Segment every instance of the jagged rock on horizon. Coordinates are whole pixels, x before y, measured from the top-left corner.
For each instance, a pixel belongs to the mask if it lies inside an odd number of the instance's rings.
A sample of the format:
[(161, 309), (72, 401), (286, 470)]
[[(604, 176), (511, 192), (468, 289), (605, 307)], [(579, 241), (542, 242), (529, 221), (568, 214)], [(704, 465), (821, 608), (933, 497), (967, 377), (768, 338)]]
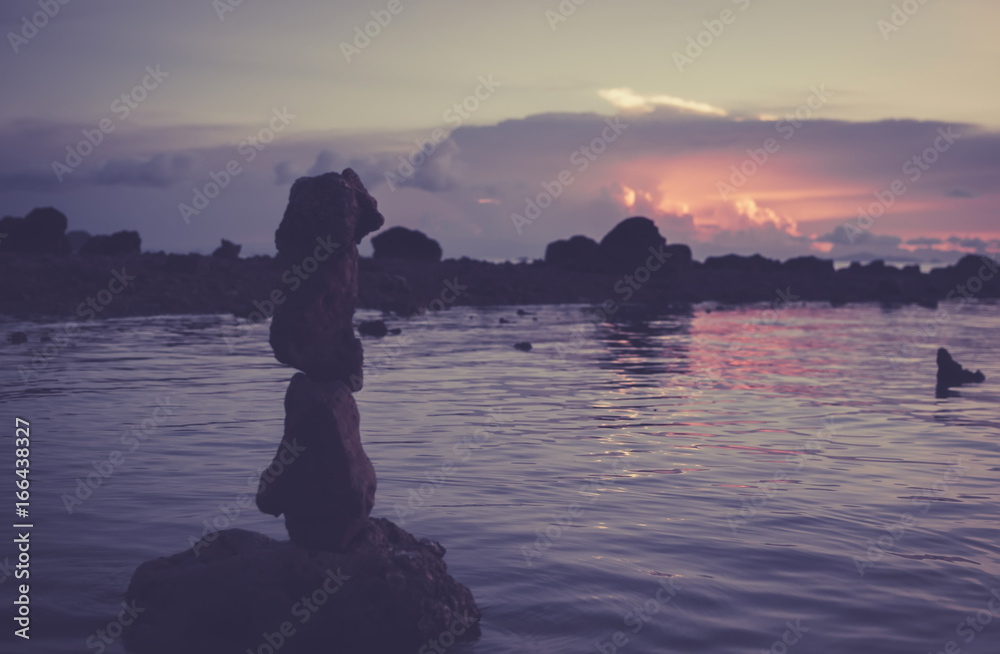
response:
[(0, 219), (0, 232), (6, 236), (0, 240), (0, 252), (13, 252), (31, 254), (54, 254), (65, 255), (71, 252), (70, 245), (65, 233), (68, 225), (67, 217), (54, 207), (35, 208), (23, 218), (7, 216)]
[(212, 256), (218, 258), (229, 260), (234, 260), (238, 259), (242, 248), (242, 245), (234, 243), (226, 239), (221, 239), (221, 243), (219, 247), (213, 251)]
[(395, 226), (372, 238), (373, 259), (400, 259), (431, 262), (440, 262), (442, 257), (442, 249), (439, 243), (419, 230), (413, 230), (400, 226)]
[(601, 256), (609, 272), (618, 273), (631, 272), (643, 265), (651, 254), (650, 249), (658, 251), (660, 247), (666, 245), (666, 240), (660, 233), (654, 222), (646, 217), (637, 216), (628, 218), (618, 223), (601, 241), (599, 245)]
[(572, 270), (591, 272), (604, 270), (600, 248), (597, 242), (583, 235), (576, 235), (566, 240), (557, 240), (548, 244), (545, 251), (544, 261), (548, 265), (553, 265)]
[(123, 230), (109, 235), (92, 235), (80, 248), (78, 253), (82, 254), (112, 256), (118, 256), (141, 253), (141, 238), (139, 232)]

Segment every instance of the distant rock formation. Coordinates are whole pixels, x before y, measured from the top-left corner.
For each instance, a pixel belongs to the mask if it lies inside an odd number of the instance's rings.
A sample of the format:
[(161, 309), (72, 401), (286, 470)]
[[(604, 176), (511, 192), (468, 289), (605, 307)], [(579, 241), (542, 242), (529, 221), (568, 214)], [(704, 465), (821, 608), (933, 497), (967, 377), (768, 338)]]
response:
[(23, 218), (7, 216), (0, 220), (0, 234), (5, 235), (0, 240), (0, 252), (14, 252), (30, 254), (55, 254), (60, 255), (69, 254), (71, 250), (65, 233), (68, 224), (66, 216), (54, 208), (35, 208)]
[(433, 541), (419, 540), (385, 519), (371, 519), (343, 554), (308, 550), (239, 528), (220, 531), (210, 543), (203, 540), (183, 553), (143, 563), (131, 579), (125, 600), (144, 610), (124, 634), (127, 650), (147, 654), (237, 654), (267, 652), (296, 653), (335, 652), (342, 654), (414, 652), (447, 634), (451, 642), (477, 635), (480, 613), (469, 590), (448, 575), (443, 558), (445, 549)]
[(225, 239), (221, 239), (221, 246), (214, 251), (213, 250), (212, 257), (230, 260), (237, 260), (243, 246), (234, 243)]
[(722, 256), (706, 258), (703, 265), (706, 269), (715, 269), (756, 273), (779, 272), (782, 268), (782, 263), (776, 260), (769, 259), (757, 254), (750, 256), (744, 256), (732, 254)]
[(667, 243), (667, 239), (660, 235), (660, 231), (652, 220), (638, 215), (620, 222), (602, 238), (600, 244), (601, 258), (609, 272), (618, 273), (631, 272), (643, 264), (650, 255), (649, 248), (657, 249)]
[(139, 233), (135, 231), (127, 231), (123, 230), (109, 235), (95, 235), (83, 244), (79, 251), (82, 254), (113, 256), (121, 256), (141, 253), (141, 239)]
[(358, 333), (363, 336), (383, 337), (389, 334), (389, 330), (386, 324), (383, 320), (375, 319), (377, 320), (363, 321), (358, 325)]
[(954, 360), (948, 351), (942, 347), (937, 352), (937, 387), (938, 391), (969, 383), (981, 383), (985, 381), (985, 376), (979, 369), (974, 373), (964, 368)]
[(91, 233), (81, 230), (74, 230), (66, 232), (67, 239), (72, 253), (78, 253), (84, 244), (92, 238)]
[(545, 248), (545, 264), (558, 266), (570, 270), (575, 270), (589, 272), (599, 271), (603, 269), (600, 247), (596, 241), (585, 236), (577, 235), (567, 240), (559, 240), (551, 243)]
[(442, 257), (442, 250), (439, 243), (418, 230), (411, 230), (400, 225), (387, 230), (372, 239), (374, 250), (373, 259), (404, 259), (431, 262), (439, 262)]

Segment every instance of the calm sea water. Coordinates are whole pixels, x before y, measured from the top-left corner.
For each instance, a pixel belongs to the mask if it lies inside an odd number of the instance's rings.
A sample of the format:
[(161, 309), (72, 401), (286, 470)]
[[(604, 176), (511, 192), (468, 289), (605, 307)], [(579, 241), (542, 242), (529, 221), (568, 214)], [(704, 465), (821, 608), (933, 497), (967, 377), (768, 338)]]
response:
[[(947, 649), (992, 654), (1000, 650), (1000, 615), (990, 612), (991, 590), (1000, 590), (1000, 392), (1000, 305), (980, 302), (935, 324), (936, 335), (901, 355), (903, 344), (937, 314), (923, 308), (801, 306), (770, 315), (761, 307), (632, 317), (594, 327), (579, 307), (533, 307), (522, 317), (513, 308), (455, 309), (400, 324), (403, 336), (366, 341), (367, 386), (359, 395), (364, 441), (380, 478), (375, 515), (391, 517), (413, 533), (443, 542), (451, 574), (472, 589), (485, 614), (481, 640), (449, 650), (457, 653), (590, 652), (730, 654), (760, 652), (923, 654)], [(28, 384), (17, 373), (51, 324), (0, 322), (0, 331), (27, 330), (32, 343), (0, 346), (3, 375), (0, 461), (12, 485), (14, 417), (30, 419), (32, 428), (33, 638), (29, 645), (12, 639), (10, 621), (0, 635), (0, 651), (95, 652), (86, 639), (114, 619), (133, 570), (144, 560), (181, 551), (254, 482), (281, 438), (283, 395), (292, 371), (272, 360), (265, 326), (241, 335), (232, 316), (127, 318), (86, 324), (68, 346), (54, 349)], [(934, 349), (946, 345), (961, 363), (985, 371), (988, 382), (943, 400), (933, 397)], [(132, 448), (90, 497), (67, 510), (66, 496), (122, 443), (123, 432)], [(231, 524), (284, 538), (283, 522), (249, 508)], [(15, 582), (0, 570), (6, 615)], [(4, 568), (13, 564), (13, 546), (3, 537)], [(529, 354), (511, 347), (525, 339), (535, 345)]]

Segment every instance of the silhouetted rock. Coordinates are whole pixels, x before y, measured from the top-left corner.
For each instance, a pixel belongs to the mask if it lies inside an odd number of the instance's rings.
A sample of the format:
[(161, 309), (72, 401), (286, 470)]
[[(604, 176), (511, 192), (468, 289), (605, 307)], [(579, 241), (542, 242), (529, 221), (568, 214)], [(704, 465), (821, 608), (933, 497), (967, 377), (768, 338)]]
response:
[(198, 254), (192, 253), (187, 255), (175, 254), (171, 254), (167, 255), (164, 261), (164, 269), (169, 273), (192, 274), (196, 274), (201, 272), (204, 266), (204, 257)]
[(374, 248), (373, 259), (403, 259), (432, 262), (439, 262), (442, 257), (442, 250), (439, 243), (418, 230), (413, 230), (400, 226), (395, 226), (372, 238), (372, 243)]
[(65, 233), (68, 224), (66, 216), (54, 208), (35, 208), (23, 218), (7, 216), (0, 220), (0, 233), (5, 235), (0, 241), (0, 251), (33, 254), (70, 254), (70, 246)]
[(693, 263), (692, 251), (688, 245), (682, 244), (675, 244), (671, 245), (666, 245), (663, 249), (665, 256), (669, 258), (664, 264), (667, 270), (676, 271), (682, 270), (691, 267)]
[(599, 248), (604, 264), (610, 272), (619, 273), (631, 272), (644, 265), (651, 254), (650, 250), (658, 251), (666, 242), (653, 221), (644, 217), (630, 217), (617, 224), (600, 242)]
[(363, 382), (361, 342), (354, 336), (353, 317), (357, 301), (358, 254), (356, 245), (364, 236), (383, 225), (384, 219), (377, 209), (377, 204), (351, 169), (346, 169), (343, 174), (332, 173), (298, 180), (292, 186), (289, 203), (276, 235), (279, 263), (300, 267), (307, 276), (301, 287), (288, 295), (286, 301), (276, 307), (270, 330), (270, 343), (277, 360), (307, 373), (314, 380), (341, 380), (349, 382), (354, 390), (360, 390)]
[(940, 348), (937, 352), (937, 389), (944, 389), (969, 383), (981, 383), (985, 380), (985, 376), (982, 372), (978, 370), (974, 373), (964, 368), (952, 358), (949, 352), (944, 348)]
[(213, 251), (212, 256), (218, 258), (230, 260), (234, 260), (238, 259), (242, 248), (242, 246), (229, 241), (225, 239), (221, 239), (221, 243), (220, 247)]
[(443, 557), (445, 549), (436, 542), (418, 539), (386, 519), (370, 519), (359, 536), (344, 553), (318, 552), (268, 538), (262, 534), (238, 529), (219, 531), (211, 541), (201, 540), (191, 550), (142, 564), (133, 575), (125, 599), (141, 610), (134, 624), (124, 631), (127, 649), (140, 654), (242, 654), (246, 652), (279, 651), (285, 653), (335, 652), (339, 654), (412, 653), (448, 632), (458, 641), (478, 635), (479, 612), (468, 589), (449, 576)]
[(531, 351), (534, 348), (530, 342), (519, 342), (514, 345), (514, 349), (515, 348), (522, 351), (527, 352)]
[(825, 259), (820, 259), (814, 256), (802, 256), (789, 259), (784, 262), (783, 267), (787, 271), (802, 275), (823, 276), (834, 274), (834, 261)]
[(373, 506), (376, 488), (375, 471), (362, 446), (359, 429), (360, 420), (358, 410), (350, 388), (342, 381), (318, 382), (300, 373), (293, 377), (285, 397), (286, 414), (284, 436), (271, 465), (262, 475), (256, 504), (262, 512), (277, 516), (284, 513), (286, 526), (293, 542), (302, 547), (326, 551), (342, 551), (365, 524)]
[(386, 336), (389, 332), (385, 322), (382, 320), (375, 319), (377, 320), (363, 321), (358, 325), (358, 333), (363, 336), (382, 337)]
[(141, 253), (141, 239), (139, 233), (135, 231), (120, 231), (109, 235), (94, 235), (80, 249), (81, 254), (116, 256), (121, 256)]
[(782, 266), (781, 262), (766, 258), (758, 254), (747, 256), (731, 254), (717, 257), (707, 257), (703, 264), (705, 268), (757, 273), (774, 272), (781, 270)]
[(600, 247), (596, 241), (585, 236), (578, 235), (566, 240), (560, 240), (550, 243), (546, 248), (544, 261), (548, 265), (558, 266), (570, 270), (595, 271), (604, 269)]
[(68, 231), (66, 235), (71, 252), (75, 253), (80, 251), (84, 244), (92, 238), (89, 232), (81, 230)]

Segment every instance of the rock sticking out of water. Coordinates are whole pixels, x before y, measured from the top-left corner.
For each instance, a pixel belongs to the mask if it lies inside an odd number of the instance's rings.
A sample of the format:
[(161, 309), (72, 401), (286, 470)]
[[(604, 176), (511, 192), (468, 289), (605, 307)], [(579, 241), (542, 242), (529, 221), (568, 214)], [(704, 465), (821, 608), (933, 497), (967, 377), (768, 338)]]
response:
[(126, 603), (140, 609), (136, 622), (125, 631), (127, 649), (153, 654), (241, 654), (253, 652), (368, 654), (416, 653), (429, 643), (458, 640), (477, 635), (480, 613), (469, 590), (449, 576), (443, 558), (445, 549), (433, 541), (417, 539), (388, 520), (373, 517), (344, 553), (316, 552), (237, 528), (216, 533), (210, 542), (203, 540), (185, 552), (143, 563), (134, 574), (126, 594)]
[(980, 371), (972, 372), (964, 368), (956, 362), (945, 348), (939, 348), (937, 355), (937, 390), (943, 390), (968, 383), (982, 383), (985, 379), (985, 375)]

